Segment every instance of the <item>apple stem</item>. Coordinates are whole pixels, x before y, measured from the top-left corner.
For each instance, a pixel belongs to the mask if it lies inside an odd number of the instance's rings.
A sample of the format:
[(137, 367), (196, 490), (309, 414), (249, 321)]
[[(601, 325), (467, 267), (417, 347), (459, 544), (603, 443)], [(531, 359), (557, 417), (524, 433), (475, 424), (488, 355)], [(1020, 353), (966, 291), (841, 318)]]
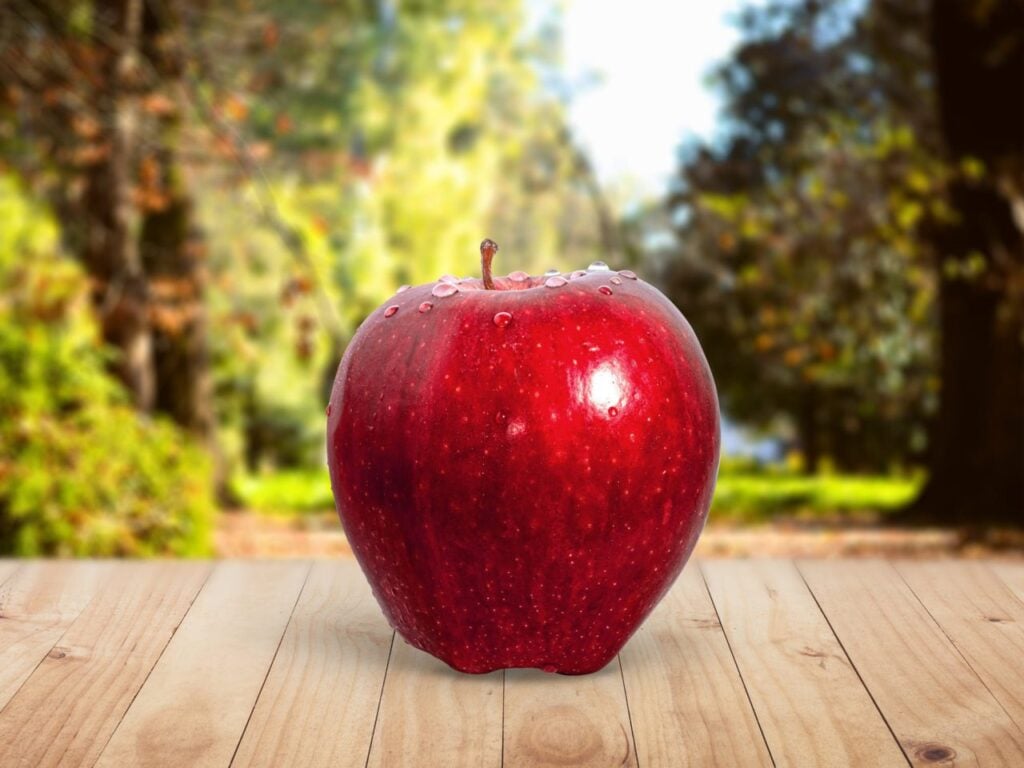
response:
[(499, 249), (498, 245), (493, 240), (485, 239), (480, 246), (483, 285), (486, 290), (495, 290), (495, 287), (492, 276), (492, 262), (494, 255)]

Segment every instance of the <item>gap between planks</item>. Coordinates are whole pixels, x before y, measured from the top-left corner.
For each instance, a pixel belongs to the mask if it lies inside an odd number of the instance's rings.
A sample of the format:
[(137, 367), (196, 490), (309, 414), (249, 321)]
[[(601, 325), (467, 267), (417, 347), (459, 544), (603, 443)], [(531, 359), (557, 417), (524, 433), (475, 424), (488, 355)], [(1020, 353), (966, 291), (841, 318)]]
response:
[(6, 559), (0, 559), (0, 587), (2, 587), (6, 581), (18, 571), (22, 564), (18, 561)]

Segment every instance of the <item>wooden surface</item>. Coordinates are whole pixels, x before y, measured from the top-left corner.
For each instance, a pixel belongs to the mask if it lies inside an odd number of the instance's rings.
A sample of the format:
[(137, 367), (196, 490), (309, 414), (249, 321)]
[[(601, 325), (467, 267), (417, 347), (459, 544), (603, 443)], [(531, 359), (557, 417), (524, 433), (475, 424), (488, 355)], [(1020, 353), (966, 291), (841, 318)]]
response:
[(469, 677), (408, 646), (388, 628), (354, 561), (307, 562), (0, 562), (0, 767), (15, 766), (517, 766), (828, 766), (973, 765), (1024, 766), (1024, 564), (977, 561), (713, 560), (692, 563), (616, 660), (597, 674), (572, 678), (523, 669)]

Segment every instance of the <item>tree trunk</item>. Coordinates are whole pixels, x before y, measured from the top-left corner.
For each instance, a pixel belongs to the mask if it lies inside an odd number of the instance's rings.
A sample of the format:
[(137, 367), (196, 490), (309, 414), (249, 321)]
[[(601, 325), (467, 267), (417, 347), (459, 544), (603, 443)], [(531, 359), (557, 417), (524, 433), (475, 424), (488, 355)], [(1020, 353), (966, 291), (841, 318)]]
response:
[(1024, 165), (1024, 108), (1020, 100), (1024, 60), (1024, 42), (1018, 33), (1024, 28), (1024, 4), (1009, 0), (980, 4), (959, 0), (934, 0), (932, 7), (932, 36), (942, 132), (951, 161), (960, 168), (967, 160), (984, 163), (984, 174), (974, 179), (966, 175), (954, 181), (949, 195), (956, 219), (936, 228), (932, 236), (940, 274), (941, 400), (933, 431), (929, 483), (911, 513), (922, 520), (957, 525), (1002, 523), (1020, 525), (1024, 520), (1024, 319), (1021, 296), (1024, 289), (1024, 222), (1014, 216), (1014, 202), (1019, 206), (1020, 170)]
[(128, 389), (138, 410), (150, 411), (154, 396), (151, 340), (148, 321), (146, 281), (133, 231), (132, 175), (137, 117), (134, 92), (138, 78), (138, 51), (142, 14), (142, 0), (99, 0), (95, 7), (97, 28), (109, 30), (100, 43), (105, 60), (104, 81), (109, 85), (97, 94), (98, 113), (106, 117), (101, 128), (106, 150), (86, 168), (82, 208), (84, 232), (79, 257), (93, 279), (92, 300), (101, 324), (104, 340), (121, 353), (114, 364), (115, 372)]
[(201, 262), (202, 246), (199, 235), (192, 225), (191, 203), (173, 166), (173, 159), (167, 157), (163, 168), (169, 189), (167, 203), (161, 210), (146, 212), (141, 229), (141, 248), (146, 272), (150, 282), (154, 369), (157, 381), (155, 408), (192, 432), (205, 437), (213, 427), (206, 337), (207, 323), (204, 305), (204, 280)]
[(800, 414), (798, 422), (798, 438), (804, 461), (804, 473), (811, 475), (818, 471), (821, 459), (821, 450), (818, 406), (818, 393), (815, 387), (806, 387), (800, 402)]
[(227, 463), (217, 441), (207, 334), (205, 244), (194, 217), (192, 201), (180, 156), (184, 102), (184, 61), (182, 53), (182, 27), (175, 4), (147, 4), (143, 27), (143, 50), (156, 76), (156, 84), (167, 98), (158, 114), (153, 150), (143, 159), (140, 197), (144, 212), (140, 233), (141, 260), (150, 286), (150, 312), (153, 342), (153, 363), (156, 379), (155, 408), (198, 437), (204, 443), (215, 461), (215, 491), (222, 502), (232, 504)]

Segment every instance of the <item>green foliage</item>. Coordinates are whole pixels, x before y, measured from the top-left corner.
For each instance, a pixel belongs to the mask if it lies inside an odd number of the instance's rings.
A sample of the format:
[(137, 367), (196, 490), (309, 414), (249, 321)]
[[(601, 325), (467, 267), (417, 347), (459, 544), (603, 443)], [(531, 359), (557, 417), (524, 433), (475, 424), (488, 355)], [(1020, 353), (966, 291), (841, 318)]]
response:
[(119, 388), (104, 371), (106, 354), (97, 341), (84, 276), (75, 264), (58, 255), (56, 226), (40, 207), (29, 203), (9, 177), (0, 176), (0, 277), (5, 290), (0, 303), (0, 552), (28, 555), (191, 555), (207, 553), (212, 508), (208, 459), (169, 423), (142, 418), (130, 408)]

